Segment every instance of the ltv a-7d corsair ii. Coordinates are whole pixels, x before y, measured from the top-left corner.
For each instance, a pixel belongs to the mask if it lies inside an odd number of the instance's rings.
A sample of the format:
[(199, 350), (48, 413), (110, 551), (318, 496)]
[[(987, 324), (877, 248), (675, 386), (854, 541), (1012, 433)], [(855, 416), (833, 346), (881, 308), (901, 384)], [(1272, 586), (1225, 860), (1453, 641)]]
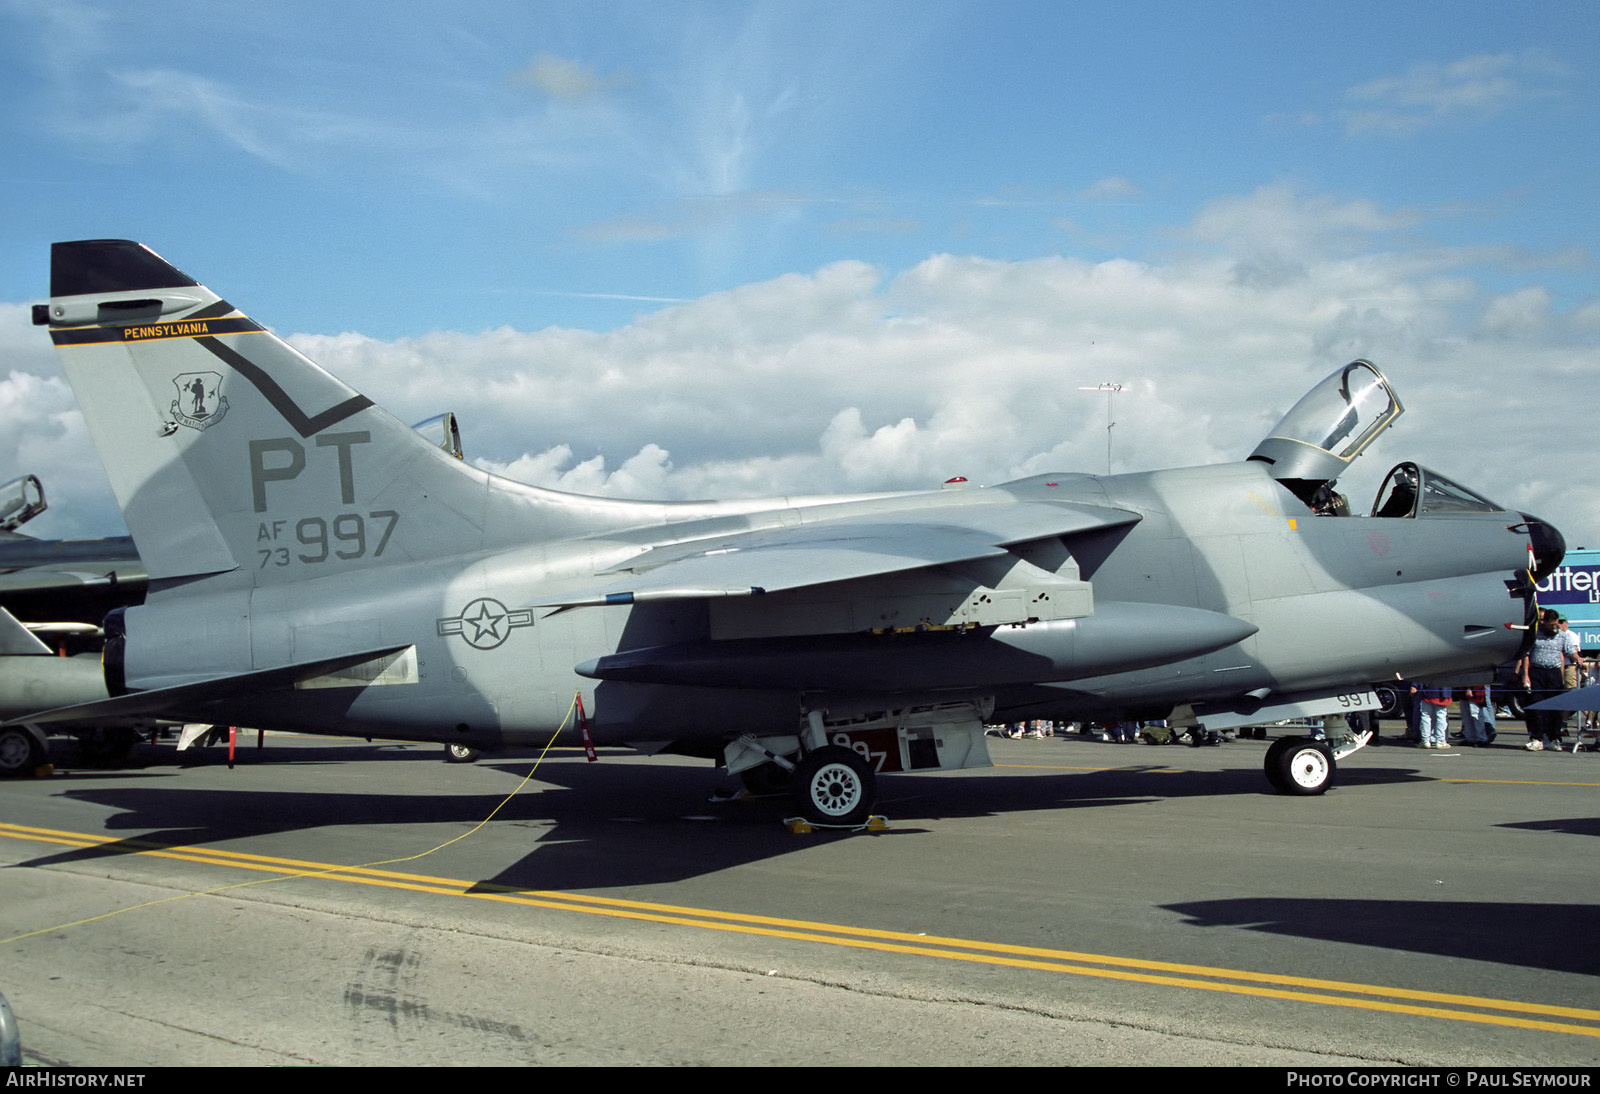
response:
[[(1392, 471), (1370, 516), (1347, 516), (1333, 480), (1402, 410), (1387, 380), (1364, 360), (1342, 367), (1309, 393), (1244, 463), (1108, 476), (1045, 474), (995, 486), (898, 493), (708, 502), (626, 501), (556, 492), (498, 478), (449, 456), (141, 244), (100, 239), (53, 246), (50, 302), (34, 314), (49, 329), (151, 581), (146, 602), (106, 618), (106, 700), (28, 719), (147, 716), (328, 734), (456, 743), (486, 749), (545, 742), (581, 698), (594, 743), (708, 757), (757, 785), (786, 784), (813, 822), (856, 824), (874, 807), (877, 773), (988, 765), (984, 723), (1025, 719), (1168, 719), (1213, 728), (1373, 707), (1372, 681), (1483, 671), (1518, 654), (1537, 578), (1563, 555), (1559, 532), (1410, 462)], [(1365, 740), (1281, 740), (1266, 760), (1273, 785), (1296, 794), (1326, 789), (1338, 758)]]

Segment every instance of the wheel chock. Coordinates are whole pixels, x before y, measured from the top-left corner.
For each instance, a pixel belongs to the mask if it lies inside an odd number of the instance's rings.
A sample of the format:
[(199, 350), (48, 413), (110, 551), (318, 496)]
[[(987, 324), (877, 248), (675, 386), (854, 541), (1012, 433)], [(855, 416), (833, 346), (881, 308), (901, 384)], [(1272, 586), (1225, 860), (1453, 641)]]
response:
[(859, 825), (830, 825), (813, 823), (802, 817), (791, 817), (784, 820), (785, 826), (791, 834), (809, 834), (819, 828), (837, 831), (860, 831), (879, 832), (888, 830), (888, 822), (885, 816), (873, 814)]

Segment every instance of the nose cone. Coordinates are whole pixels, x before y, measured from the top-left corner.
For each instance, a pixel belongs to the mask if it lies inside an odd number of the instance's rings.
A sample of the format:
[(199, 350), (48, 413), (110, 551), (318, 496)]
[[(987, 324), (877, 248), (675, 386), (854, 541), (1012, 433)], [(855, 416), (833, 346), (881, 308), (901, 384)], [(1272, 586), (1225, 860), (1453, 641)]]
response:
[(1520, 513), (1526, 525), (1535, 560), (1533, 575), (1535, 583), (1541, 582), (1561, 564), (1567, 549), (1564, 537), (1554, 526), (1530, 514)]

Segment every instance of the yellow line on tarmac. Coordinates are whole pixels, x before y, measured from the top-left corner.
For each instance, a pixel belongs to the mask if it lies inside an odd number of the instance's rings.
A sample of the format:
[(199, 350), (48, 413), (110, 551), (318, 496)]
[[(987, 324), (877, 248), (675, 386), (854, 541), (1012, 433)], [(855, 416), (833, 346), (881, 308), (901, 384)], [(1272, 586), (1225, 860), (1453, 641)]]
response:
[(1578, 782), (1527, 780), (1509, 780), (1483, 779), (1456, 777), (1441, 777), (1436, 777), (1436, 781), (1455, 783), (1473, 783), (1497, 785), (1519, 785), (1590, 788), (1600, 786), (1600, 782)]
[(285, 880), (310, 876), (343, 882), (587, 914), (878, 951), (1101, 978), (1589, 1036), (1600, 1037), (1600, 1010), (1158, 961), (807, 921), (567, 892), (523, 890), (465, 880), (216, 849), (171, 845), (18, 825), (0, 822), (0, 837), (142, 855), (284, 875)]
[(1062, 771), (1099, 772), (1111, 772), (1122, 771), (1132, 773), (1182, 773), (1180, 769), (1127, 767), (1105, 767), (1062, 765), (1020, 764), (996, 764), (991, 765), (996, 768), (1028, 769)]

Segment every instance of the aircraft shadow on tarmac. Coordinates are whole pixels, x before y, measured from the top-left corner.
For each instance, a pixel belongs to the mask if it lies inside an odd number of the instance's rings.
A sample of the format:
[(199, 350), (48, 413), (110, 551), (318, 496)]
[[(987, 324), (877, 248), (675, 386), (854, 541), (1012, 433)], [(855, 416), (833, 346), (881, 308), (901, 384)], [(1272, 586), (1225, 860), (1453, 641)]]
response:
[(1600, 818), (1558, 818), (1544, 821), (1508, 822), (1497, 826), (1499, 827), (1575, 835), (1600, 836)]
[[(737, 789), (737, 780), (705, 768), (671, 764), (634, 754), (602, 752), (600, 763), (588, 764), (570, 753), (545, 760), (536, 773), (537, 791), (519, 793), (498, 812), (494, 824), (528, 826), (529, 852), (478, 883), (496, 889), (597, 889), (672, 882), (804, 850), (854, 834), (818, 832), (808, 837), (793, 836), (779, 823), (794, 812), (787, 796), (713, 803), (712, 794)], [(183, 772), (173, 763), (159, 787), (143, 781), (159, 773), (154, 765), (138, 772), (142, 786), (103, 786), (94, 773), (69, 776), (62, 795), (119, 811), (105, 822), (109, 831), (138, 831), (137, 842), (61, 852), (23, 864), (44, 866), (141, 850), (146, 844), (201, 845), (256, 836), (356, 825), (440, 824), (452, 827), (436, 833), (440, 842), (484, 819), (515, 783), (495, 779), (493, 791), (479, 791), (489, 771), (523, 776), (534, 760), (488, 759), (470, 767), (445, 765), (433, 749), (393, 748), (383, 760), (422, 758), (438, 766), (437, 792), (374, 793), (354, 790), (345, 792), (262, 789), (264, 767), (373, 759), (374, 745), (287, 747), (277, 743), (259, 754), (242, 753), (239, 789), (182, 786)], [(888, 837), (911, 838), (928, 831), (918, 823), (945, 819), (1003, 817), (1009, 813), (1148, 805), (1167, 798), (1271, 795), (1258, 767), (1187, 772), (1152, 763), (1097, 771), (894, 775), (881, 780), (879, 810), (891, 819)], [(1415, 780), (1416, 771), (1363, 770), (1362, 783)], [(374, 839), (373, 860), (421, 850)], [(431, 870), (462, 877), (443, 855)]]
[(1293, 898), (1243, 898), (1168, 905), (1166, 909), (1188, 917), (1191, 926), (1230, 927), (1275, 934), (1585, 975), (1600, 974), (1600, 952), (1587, 941), (1600, 932), (1600, 908), (1591, 905), (1502, 902), (1463, 902)]
[[(606, 754), (594, 765), (569, 755), (544, 761), (535, 777), (539, 789), (518, 794), (496, 815), (496, 826), (526, 825), (530, 852), (481, 882), (499, 888), (592, 889), (676, 881), (763, 859), (804, 851), (847, 834), (819, 832), (809, 837), (793, 836), (779, 823), (794, 812), (787, 796), (712, 803), (714, 792), (735, 790), (738, 781), (707, 768), (671, 764), (630, 754)], [(451, 825), (435, 834), (440, 841), (483, 819), (516, 784), (489, 773), (521, 776), (533, 760), (484, 760), (471, 767), (445, 765), (433, 750), (396, 750), (391, 758), (423, 757), (438, 767), (437, 792), (371, 793), (352, 778), (351, 792), (264, 789), (266, 767), (282, 764), (327, 764), (349, 750), (324, 746), (303, 749), (270, 746), (263, 760), (241, 753), (238, 789), (185, 785), (184, 772), (174, 765), (120, 773), (119, 780), (138, 778), (140, 786), (110, 785), (102, 772), (66, 775), (60, 795), (117, 811), (104, 822), (107, 832), (139, 833), (126, 843), (61, 852), (26, 862), (31, 867), (86, 860), (144, 849), (147, 844), (202, 845), (249, 837), (357, 825)], [(1105, 771), (1021, 774), (897, 775), (881, 780), (880, 810), (892, 819), (887, 836), (910, 838), (928, 831), (919, 823), (942, 819), (996, 817), (1017, 812), (1147, 805), (1169, 797), (1269, 794), (1257, 768), (1187, 773), (1154, 765)], [(392, 840), (374, 840), (374, 859), (420, 849), (394, 849)], [(432, 869), (461, 877), (443, 856)], [(371, 760), (373, 746), (362, 746), (361, 758)], [(233, 772), (214, 772), (219, 780), (233, 779)]]

